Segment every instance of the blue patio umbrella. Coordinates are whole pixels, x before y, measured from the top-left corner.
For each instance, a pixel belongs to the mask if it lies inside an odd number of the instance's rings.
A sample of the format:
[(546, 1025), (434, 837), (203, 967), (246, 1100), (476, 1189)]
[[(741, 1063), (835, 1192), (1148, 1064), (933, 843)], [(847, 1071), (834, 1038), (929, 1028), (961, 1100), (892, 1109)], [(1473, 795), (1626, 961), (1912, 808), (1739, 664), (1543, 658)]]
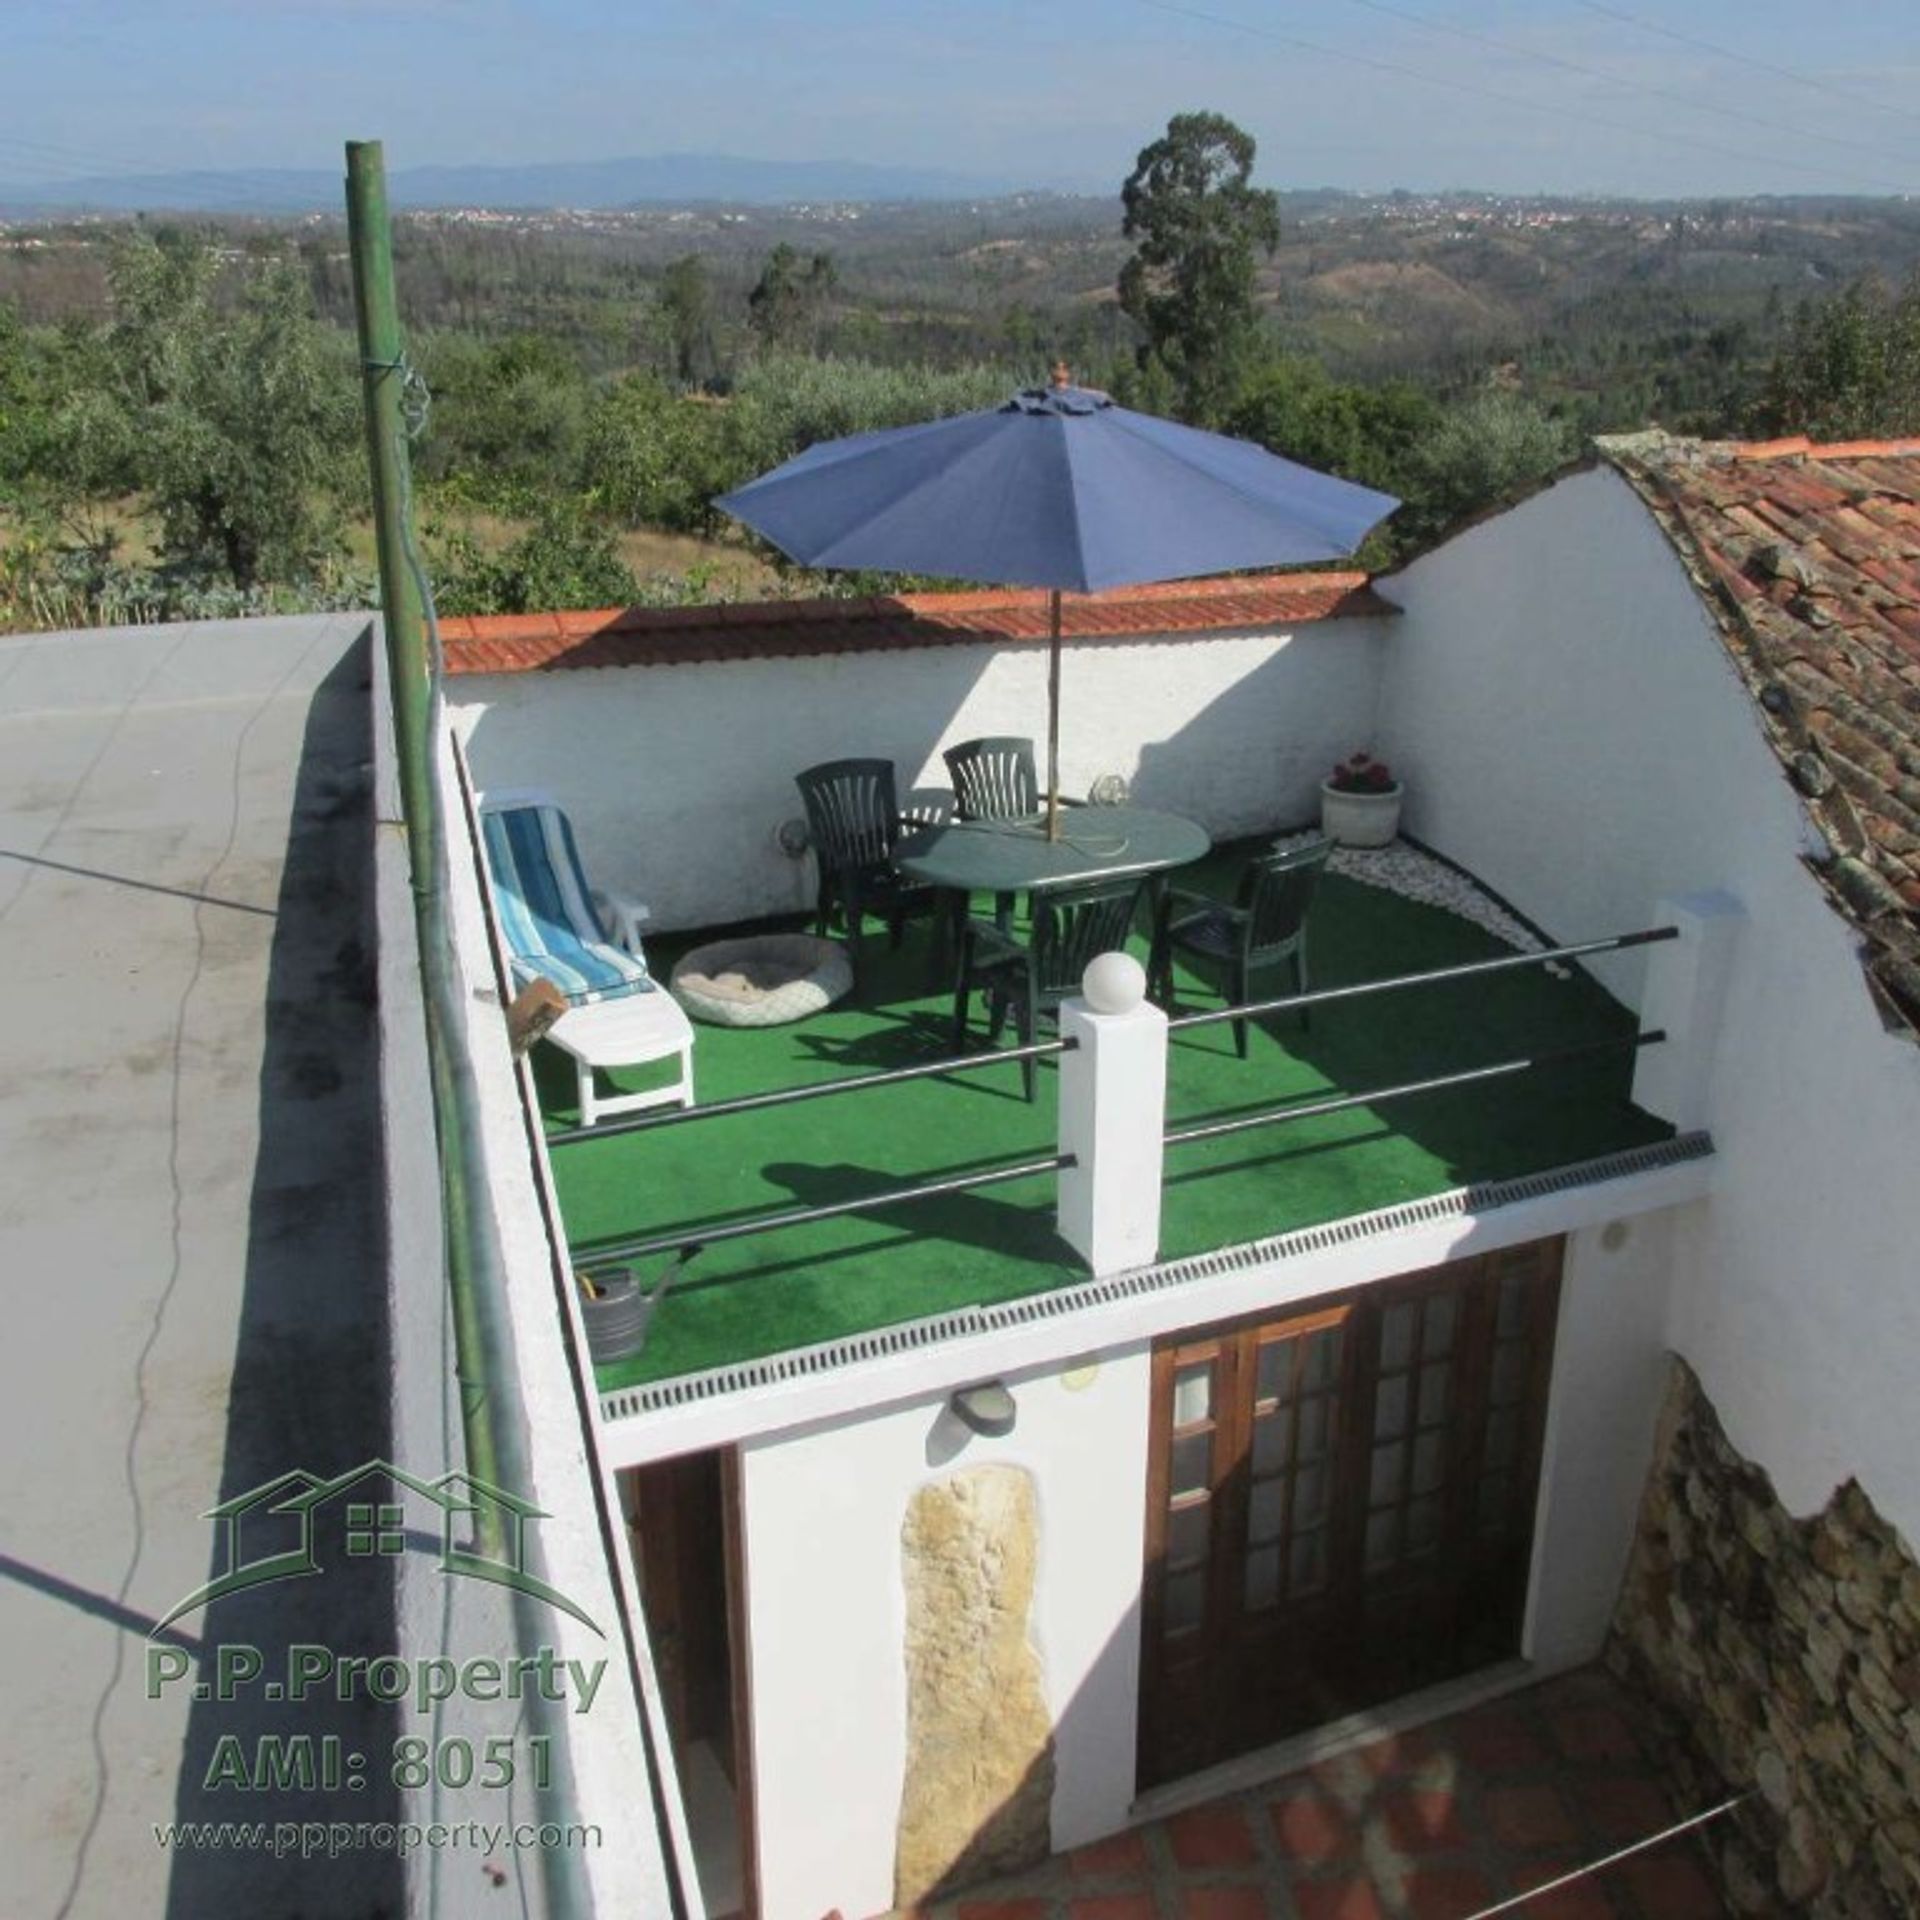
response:
[(1072, 386), (1058, 367), (1051, 388), (1024, 390), (998, 408), (820, 443), (715, 503), (805, 565), (924, 573), (985, 583), (1051, 588), (1048, 767), (1049, 833), (1057, 837), (1061, 594), (1347, 556), (1399, 502), (1387, 495), (1301, 466), (1251, 443), (1120, 408), (1104, 393)]

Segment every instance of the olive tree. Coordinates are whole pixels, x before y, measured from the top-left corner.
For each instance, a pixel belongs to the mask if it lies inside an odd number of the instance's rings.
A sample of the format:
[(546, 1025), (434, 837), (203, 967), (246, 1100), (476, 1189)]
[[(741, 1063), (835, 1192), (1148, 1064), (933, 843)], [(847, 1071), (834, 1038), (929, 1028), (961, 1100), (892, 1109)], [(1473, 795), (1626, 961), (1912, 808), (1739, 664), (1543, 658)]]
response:
[(227, 303), (217, 298), (220, 263), (212, 250), (188, 238), (139, 235), (121, 245), (110, 268), (112, 320), (79, 348), (93, 369), (48, 422), (45, 470), (77, 498), (138, 490), (159, 521), (159, 552), (175, 568), (224, 578), (239, 589), (308, 579), (322, 569), (337, 547), (337, 500), (355, 484), (358, 410), (349, 352), (315, 319), (305, 277), (293, 263), (277, 258), (246, 263), (237, 294)]

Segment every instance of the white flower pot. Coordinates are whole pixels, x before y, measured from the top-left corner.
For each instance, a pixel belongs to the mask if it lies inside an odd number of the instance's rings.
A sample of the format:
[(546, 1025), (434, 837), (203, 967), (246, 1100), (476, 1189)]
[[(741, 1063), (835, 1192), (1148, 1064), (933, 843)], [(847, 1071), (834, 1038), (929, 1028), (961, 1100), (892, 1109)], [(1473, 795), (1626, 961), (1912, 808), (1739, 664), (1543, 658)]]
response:
[(1403, 792), (1401, 784), (1377, 792), (1343, 791), (1322, 781), (1321, 821), (1324, 833), (1342, 847), (1377, 848), (1390, 844), (1397, 835)]

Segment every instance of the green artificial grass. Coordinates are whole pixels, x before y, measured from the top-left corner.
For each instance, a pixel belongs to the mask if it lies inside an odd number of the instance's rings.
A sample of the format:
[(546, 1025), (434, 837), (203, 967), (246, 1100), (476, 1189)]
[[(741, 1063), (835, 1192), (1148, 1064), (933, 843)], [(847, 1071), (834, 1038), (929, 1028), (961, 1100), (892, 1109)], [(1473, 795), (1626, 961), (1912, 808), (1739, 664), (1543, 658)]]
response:
[[(1056, 1064), (1043, 1061), (1035, 1103), (1024, 1101), (1017, 1064), (556, 1148), (553, 1167), (566, 1229), (579, 1265), (620, 1240), (672, 1232), (697, 1241), (702, 1226), (848, 1198), (1054, 1152)], [(1162, 1257), (1210, 1251), (1480, 1181), (1517, 1176), (1664, 1138), (1672, 1131), (1629, 1104), (1633, 1054), (1618, 1054), (1168, 1149), (1163, 1206)], [(1054, 1179), (1044, 1176), (712, 1245), (676, 1281), (639, 1356), (599, 1371), (603, 1390), (671, 1377), (946, 1311), (1073, 1284), (1086, 1273), (1053, 1229)], [(1237, 1060), (1228, 1023), (1174, 1034), (1169, 1061), (1169, 1127), (1356, 1092), (1634, 1032), (1631, 1016), (1584, 974), (1559, 980), (1537, 967), (1501, 976), (1378, 995), (1253, 1027), (1249, 1059)], [(757, 1032), (699, 1026), (694, 1070), (701, 1103), (947, 1056), (951, 1002), (928, 926), (919, 924), (896, 954), (870, 929), (860, 995), (799, 1024)], [(1310, 922), (1313, 985), (1330, 986), (1489, 958), (1511, 950), (1459, 917), (1329, 874)], [(1180, 881), (1228, 894), (1245, 847), (1221, 849)], [(541, 1063), (541, 1099), (551, 1125), (573, 1124), (571, 1076)], [(1217, 994), (1182, 976), (1180, 1011), (1221, 1004)], [(651, 944), (659, 971), (705, 934)], [(638, 1263), (648, 1285), (673, 1261), (665, 1253)]]

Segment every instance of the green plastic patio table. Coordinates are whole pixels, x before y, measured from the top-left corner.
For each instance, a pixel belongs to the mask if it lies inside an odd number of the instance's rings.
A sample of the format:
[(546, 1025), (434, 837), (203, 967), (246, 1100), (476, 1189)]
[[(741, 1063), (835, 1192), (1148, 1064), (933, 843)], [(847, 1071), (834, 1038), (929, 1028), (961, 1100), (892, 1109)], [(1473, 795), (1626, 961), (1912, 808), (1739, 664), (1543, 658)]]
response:
[(986, 892), (996, 896), (1001, 924), (1010, 919), (1013, 897), (1021, 892), (1104, 878), (1145, 874), (1159, 892), (1169, 871), (1201, 859), (1211, 848), (1210, 836), (1198, 823), (1180, 815), (1139, 807), (1075, 806), (1061, 809), (1059, 840), (1048, 840), (1044, 817), (953, 822), (920, 829), (901, 838), (893, 852), (894, 865), (911, 877), (956, 895), (955, 919), (964, 918), (969, 893)]

